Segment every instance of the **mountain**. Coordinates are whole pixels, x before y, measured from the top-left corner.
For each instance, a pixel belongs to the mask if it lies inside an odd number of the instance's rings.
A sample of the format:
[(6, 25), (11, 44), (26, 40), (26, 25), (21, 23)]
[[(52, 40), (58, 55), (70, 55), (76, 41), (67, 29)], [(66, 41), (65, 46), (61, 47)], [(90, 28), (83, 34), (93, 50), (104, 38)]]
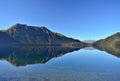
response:
[[(76, 39), (70, 38), (58, 33), (50, 31), (50, 30), (45, 27), (30, 26), (23, 24), (16, 24), (14, 25), (13, 26), (6, 30), (1, 30), (0, 33), (0, 38), (4, 40), (6, 39), (7, 41), (2, 41), (5, 43), (8, 41), (10, 42), (8, 43), (13, 43), (17, 44), (15, 43), (24, 44), (40, 44), (38, 45), (43, 44), (41, 45), (46, 44), (59, 44), (57, 45), (62, 44), (78, 44), (82, 46), (83, 46), (86, 44)], [(0, 42), (2, 42), (1, 40)]]
[(9, 45), (13, 43), (15, 43), (14, 39), (10, 37), (7, 33), (5, 33), (2, 31), (0, 31), (0, 46), (4, 46), (9, 44)]
[(96, 41), (93, 45), (94, 47), (100, 50), (102, 50), (112, 54), (118, 57), (120, 57), (120, 33), (115, 33), (117, 34), (114, 34), (104, 39), (102, 39), (98, 41)]
[(99, 40), (97, 41), (93, 44), (94, 46), (103, 47), (104, 46), (105, 47), (106, 46), (117, 47), (115, 46), (119, 47), (120, 45), (120, 33), (115, 33), (117, 34), (114, 34), (104, 39)]
[(95, 40), (84, 40), (83, 42), (87, 43), (91, 43), (91, 44), (97, 41)]

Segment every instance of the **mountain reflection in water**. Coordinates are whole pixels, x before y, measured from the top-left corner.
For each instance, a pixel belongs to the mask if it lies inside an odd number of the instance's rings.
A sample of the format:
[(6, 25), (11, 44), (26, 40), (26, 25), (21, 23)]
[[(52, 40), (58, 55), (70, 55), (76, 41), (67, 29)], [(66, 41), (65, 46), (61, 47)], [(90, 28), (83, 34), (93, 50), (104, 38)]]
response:
[(94, 46), (96, 49), (107, 52), (108, 53), (119, 58), (120, 56), (120, 46), (117, 44), (113, 44), (109, 45), (99, 46)]
[(37, 47), (33, 46), (26, 46), (22, 47), (14, 47), (10, 48), (8, 47), (0, 48), (0, 58), (1, 60), (5, 60), (9, 62), (13, 65), (17, 67), (20, 66), (24, 66), (28, 64), (36, 64), (38, 63), (43, 64), (49, 61), (50, 59), (58, 57), (70, 52), (72, 52), (76, 50), (78, 50), (81, 48), (64, 47), (56, 46), (35, 46)]
[[(9, 62), (13, 65), (17, 67), (22, 66), (24, 66), (30, 64), (43, 64), (47, 62), (53, 58), (55, 58), (66, 54), (70, 52), (76, 51), (80, 49), (82, 49), (82, 48), (73, 47), (69, 47), (53, 46), (24, 46), (22, 47), (0, 47), (0, 60), (5, 60)], [(120, 57), (120, 50), (117, 46), (116, 48), (110, 47), (99, 48), (95, 47), (97, 48), (91, 47), (87, 47), (83, 49), (87, 50), (96, 50), (96, 48), (99, 50), (104, 51), (108, 53), (117, 57)]]

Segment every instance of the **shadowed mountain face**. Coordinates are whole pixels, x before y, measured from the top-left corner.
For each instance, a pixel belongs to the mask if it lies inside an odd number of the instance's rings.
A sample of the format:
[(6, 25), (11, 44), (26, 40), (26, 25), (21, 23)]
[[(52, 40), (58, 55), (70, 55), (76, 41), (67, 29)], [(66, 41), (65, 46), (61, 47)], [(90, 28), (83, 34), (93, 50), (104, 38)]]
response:
[[(15, 25), (8, 29), (3, 31), (2, 29), (0, 32), (0, 38), (4, 40), (5, 39), (11, 43), (16, 41), (17, 43), (24, 44), (59, 44), (57, 45), (62, 44), (71, 44), (69, 43), (73, 44), (77, 44), (76, 43), (82, 46), (86, 45), (86, 44), (78, 40), (70, 38), (58, 33), (53, 32), (49, 30), (45, 27), (28, 26), (27, 25), (19, 24), (15, 24)], [(6, 41), (3, 42), (6, 43)]]
[(14, 43), (16, 43), (14, 39), (12, 38), (7, 34), (1, 31), (0, 32), (0, 46), (10, 45)]
[(120, 33), (117, 33), (113, 35), (108, 37), (105, 39), (100, 40), (94, 43), (93, 46), (98, 49), (101, 50), (105, 51), (109, 53), (110, 53), (115, 56), (120, 57)]
[(17, 66), (24, 66), (28, 64), (35, 64), (39, 63), (43, 64), (50, 60), (50, 59), (58, 57), (63, 55), (69, 52), (72, 52), (76, 50), (78, 50), (81, 48), (76, 48), (60, 47), (61, 46), (49, 47), (42, 46), (40, 47), (41, 46), (36, 47), (32, 46), (28, 47), (24, 46), (26, 47), (15, 47), (11, 48), (11, 47), (0, 48), (0, 60), (6, 60), (12, 64), (12, 65)]

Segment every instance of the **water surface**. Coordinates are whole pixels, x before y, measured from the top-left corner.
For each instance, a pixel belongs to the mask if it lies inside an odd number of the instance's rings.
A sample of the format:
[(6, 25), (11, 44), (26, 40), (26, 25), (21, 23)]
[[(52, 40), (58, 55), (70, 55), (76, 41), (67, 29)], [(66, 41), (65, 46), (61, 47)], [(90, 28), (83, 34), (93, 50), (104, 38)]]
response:
[(52, 47), (22, 47), (18, 48), (13, 48), (4, 50), (0, 51), (0, 81), (119, 81), (120, 79), (120, 69), (119, 71), (120, 63), (120, 58), (104, 51), (102, 51), (95, 49), (90, 50), (86, 49), (72, 48)]

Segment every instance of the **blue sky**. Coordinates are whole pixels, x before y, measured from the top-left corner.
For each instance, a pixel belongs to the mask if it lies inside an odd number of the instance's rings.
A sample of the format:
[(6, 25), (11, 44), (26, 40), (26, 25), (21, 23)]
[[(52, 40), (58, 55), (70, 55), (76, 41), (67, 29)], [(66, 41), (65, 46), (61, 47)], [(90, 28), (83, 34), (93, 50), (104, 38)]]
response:
[(110, 35), (120, 31), (120, 0), (0, 0), (0, 29), (6, 29), (8, 28), (14, 24), (19, 23), (24, 24), (41, 26), (45, 26), (52, 31), (61, 33), (65, 35), (73, 38), (82, 40), (93, 39), (97, 40), (98, 39), (104, 38)]

